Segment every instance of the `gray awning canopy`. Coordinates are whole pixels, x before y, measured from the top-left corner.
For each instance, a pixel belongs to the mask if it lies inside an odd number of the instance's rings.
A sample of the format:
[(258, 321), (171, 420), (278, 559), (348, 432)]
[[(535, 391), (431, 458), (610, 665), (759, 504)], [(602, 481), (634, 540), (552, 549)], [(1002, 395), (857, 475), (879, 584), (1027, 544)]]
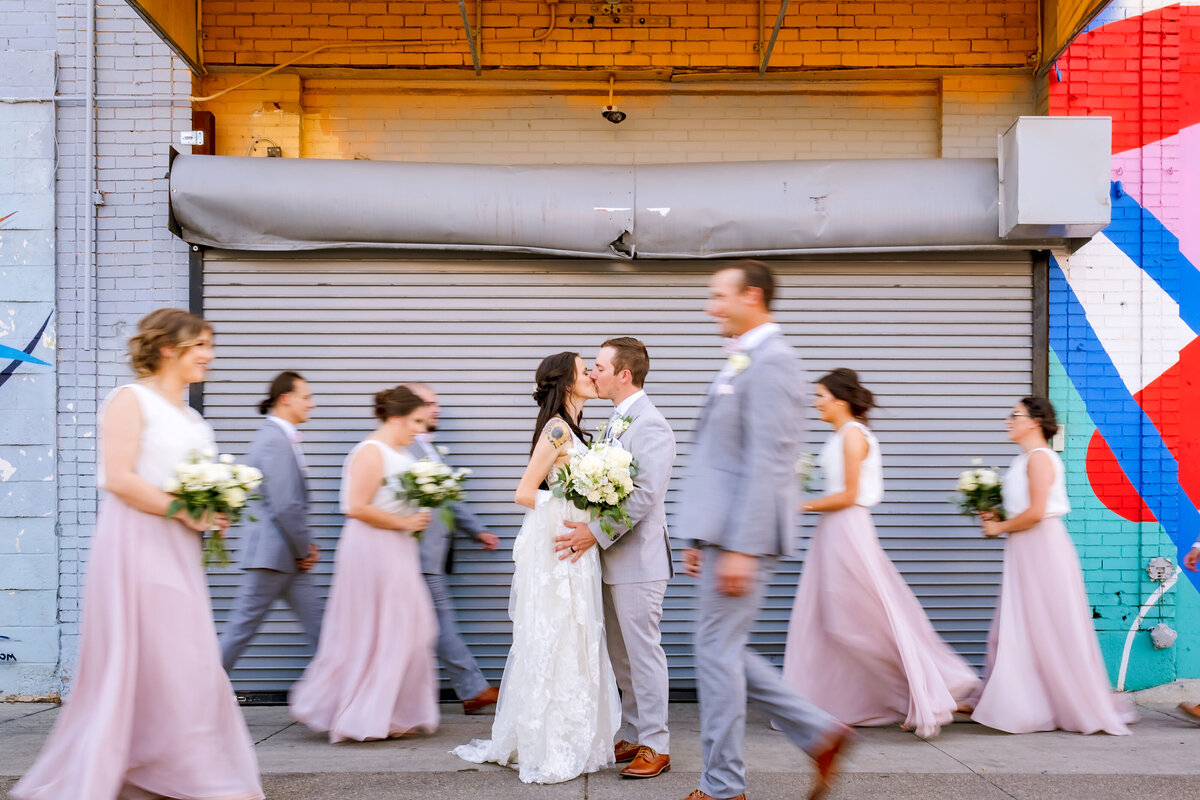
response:
[[(1086, 189), (1104, 209), (1103, 218), (1080, 224), (1078, 214), (1017, 227), (1020, 238), (1000, 236), (1001, 181), (996, 159), (962, 159), (765, 162), (623, 166), (502, 166), (178, 155), (172, 164), (170, 186), (172, 214), (181, 237), (189, 243), (236, 250), (277, 251), (365, 248), (525, 253), (600, 258), (706, 258), (820, 253), (1050, 247), (1093, 234), (1108, 224), (1107, 163)], [(1021, 190), (1045, 198), (1041, 188), (1022, 184)], [(1049, 214), (1067, 214), (1050, 203)]]

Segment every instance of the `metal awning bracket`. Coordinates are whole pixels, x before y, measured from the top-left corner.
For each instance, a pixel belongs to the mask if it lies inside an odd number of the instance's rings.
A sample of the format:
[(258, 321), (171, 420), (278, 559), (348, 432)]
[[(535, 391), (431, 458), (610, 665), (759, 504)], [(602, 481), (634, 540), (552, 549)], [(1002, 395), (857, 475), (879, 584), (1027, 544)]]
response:
[(790, 0), (782, 0), (781, 7), (768, 44), (765, 50), (760, 56), (760, 65), (759, 70), (760, 76), (765, 75), (776, 40), (783, 23), (789, 4)]
[[(476, 35), (471, 26), (465, 4), (465, 0), (458, 0), (458, 2), (475, 72), (476, 76), (481, 75), (481, 65)], [(785, 0), (785, 7), (787, 0)]]

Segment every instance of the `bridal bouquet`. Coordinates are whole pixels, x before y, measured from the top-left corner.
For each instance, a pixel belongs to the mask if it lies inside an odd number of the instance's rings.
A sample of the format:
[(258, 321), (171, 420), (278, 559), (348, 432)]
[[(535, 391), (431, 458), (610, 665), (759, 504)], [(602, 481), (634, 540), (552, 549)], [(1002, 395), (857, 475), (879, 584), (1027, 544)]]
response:
[[(220, 513), (228, 516), (232, 525), (240, 521), (247, 502), (258, 497), (255, 493), (263, 478), (262, 472), (253, 467), (234, 463), (233, 456), (226, 454), (214, 460), (210, 454), (193, 451), (185, 462), (177, 465), (174, 476), (165, 481), (164, 490), (175, 498), (168, 506), (165, 516), (171, 518), (184, 509), (193, 520), (199, 520), (207, 513)], [(203, 561), (206, 567), (215, 564), (225, 567), (230, 565), (231, 560), (221, 535), (214, 533), (206, 537)]]
[[(973, 516), (985, 513), (992, 513), (1002, 520), (1006, 518), (1002, 505), (1002, 481), (999, 474), (995, 469), (978, 467), (961, 472), (957, 485), (960, 496), (952, 498), (964, 516)], [(980, 464), (978, 458), (975, 463)]]
[[(460, 469), (456, 470), (441, 462), (423, 458), (414, 462), (407, 471), (399, 475), (399, 485), (396, 491), (397, 497), (421, 508), (438, 509), (439, 517), (449, 530), (454, 528), (454, 516), (449, 504), (463, 499), (462, 484), (470, 473), (469, 469)], [(420, 539), (421, 531), (416, 531), (413, 537)]]
[(633, 479), (637, 473), (637, 463), (630, 452), (609, 440), (594, 442), (588, 449), (576, 449), (566, 464), (560, 468), (552, 489), (554, 496), (565, 499), (577, 508), (588, 512), (593, 520), (599, 518), (602, 531), (615, 540), (613, 523), (618, 522), (631, 527), (633, 523), (622, 503), (633, 490)]

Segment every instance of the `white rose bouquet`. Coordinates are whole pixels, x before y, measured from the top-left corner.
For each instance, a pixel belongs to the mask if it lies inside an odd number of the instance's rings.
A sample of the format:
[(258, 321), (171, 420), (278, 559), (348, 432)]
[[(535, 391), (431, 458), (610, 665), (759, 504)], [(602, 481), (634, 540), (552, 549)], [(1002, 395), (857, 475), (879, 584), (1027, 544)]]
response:
[(637, 463), (630, 452), (608, 440), (594, 442), (588, 449), (576, 449), (566, 464), (560, 468), (552, 489), (554, 495), (565, 499), (576, 507), (589, 513), (592, 519), (600, 519), (601, 529), (611, 538), (615, 539), (613, 523), (617, 521), (631, 527), (633, 523), (622, 503), (633, 490), (633, 479), (637, 473)]
[[(258, 499), (256, 491), (263, 479), (262, 472), (253, 467), (234, 463), (233, 456), (225, 454), (214, 460), (211, 453), (193, 451), (185, 462), (177, 465), (174, 476), (165, 481), (164, 490), (175, 498), (169, 505), (165, 515), (169, 519), (183, 510), (194, 520), (199, 520), (207, 513), (227, 515), (233, 525), (240, 521), (246, 505), (251, 499)], [(232, 563), (221, 534), (214, 531), (206, 537), (203, 562), (206, 567), (215, 564), (225, 567)]]
[(810, 492), (813, 475), (816, 465), (816, 458), (815, 454), (806, 452), (801, 454), (797, 459), (795, 467), (796, 473), (800, 486), (801, 492), (806, 493)]
[[(974, 516), (986, 513), (994, 514), (1000, 520), (1006, 519), (1002, 503), (1002, 481), (998, 472), (993, 468), (977, 467), (961, 472), (957, 484), (958, 496), (951, 499), (960, 509), (960, 513), (965, 516)], [(976, 458), (976, 465), (981, 462)]]
[[(437, 509), (441, 520), (449, 530), (454, 528), (454, 516), (449, 504), (464, 499), (462, 484), (470, 473), (468, 469), (454, 469), (445, 464), (431, 459), (424, 458), (416, 461), (399, 478), (399, 485), (395, 488), (396, 496), (420, 508)], [(415, 538), (420, 539), (421, 530), (413, 533)]]

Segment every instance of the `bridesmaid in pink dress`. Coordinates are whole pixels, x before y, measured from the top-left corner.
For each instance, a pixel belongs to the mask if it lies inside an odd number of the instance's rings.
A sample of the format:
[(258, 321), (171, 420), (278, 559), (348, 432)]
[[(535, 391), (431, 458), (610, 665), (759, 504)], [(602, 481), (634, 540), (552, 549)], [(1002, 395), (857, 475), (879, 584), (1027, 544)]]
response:
[(431, 597), (420, 570), (418, 543), (414, 535), (430, 524), (430, 512), (413, 510), (390, 488), (415, 460), (405, 450), (417, 434), (426, 432), (429, 415), (427, 403), (404, 386), (378, 392), (374, 411), (381, 425), (349, 453), (342, 474), (341, 507), (347, 518), (336, 552), (333, 581), (316, 656), (290, 693), (291, 715), (297, 720), (329, 736), (330, 741), (386, 739), (415, 731), (434, 732), (439, 721), (438, 692), (435, 653), (437, 623)]
[(1026, 397), (1014, 406), (1007, 419), (1008, 437), (1022, 448), (1003, 480), (1003, 502), (1008, 520), (984, 519), (984, 536), (1007, 535), (1000, 599), (989, 637), (984, 683), (972, 717), (978, 723), (1007, 732), (1020, 733), (1058, 729), (1086, 733), (1128, 734), (1137, 712), (1112, 691), (1092, 622), (1091, 609), (1075, 547), (1060, 518), (1070, 511), (1065, 485), (1063, 464), (1047, 442), (1058, 430), (1054, 408), (1046, 398)]
[(257, 800), (263, 797), (252, 742), (221, 661), (202, 562), (201, 531), (229, 525), (222, 516), (193, 521), (184, 511), (169, 519), (164, 516), (172, 498), (161, 489), (192, 451), (216, 452), (212, 428), (182, 400), (188, 384), (203, 380), (213, 353), (212, 329), (204, 320), (179, 309), (159, 309), (141, 320), (129, 348), (139, 381), (116, 388), (101, 407), (97, 484), (104, 490), (88, 560), (78, 661), (69, 695), (36, 763), (11, 792), (16, 800), (112, 800), (116, 798), (163, 797), (214, 800)]
[(872, 393), (860, 384), (854, 370), (839, 368), (817, 381), (814, 406), (835, 431), (823, 448), (820, 457), (827, 495), (804, 503), (801, 510), (822, 512), (811, 539), (789, 627), (783, 671), (784, 679), (842, 722), (851, 725), (874, 726), (900, 723), (924, 738), (934, 737), (960, 704), (976, 690), (979, 681), (973, 670), (936, 634), (921, 605), (881, 547), (868, 509), (882, 501), (883, 485), (880, 445), (865, 423), (867, 412), (875, 405)]

